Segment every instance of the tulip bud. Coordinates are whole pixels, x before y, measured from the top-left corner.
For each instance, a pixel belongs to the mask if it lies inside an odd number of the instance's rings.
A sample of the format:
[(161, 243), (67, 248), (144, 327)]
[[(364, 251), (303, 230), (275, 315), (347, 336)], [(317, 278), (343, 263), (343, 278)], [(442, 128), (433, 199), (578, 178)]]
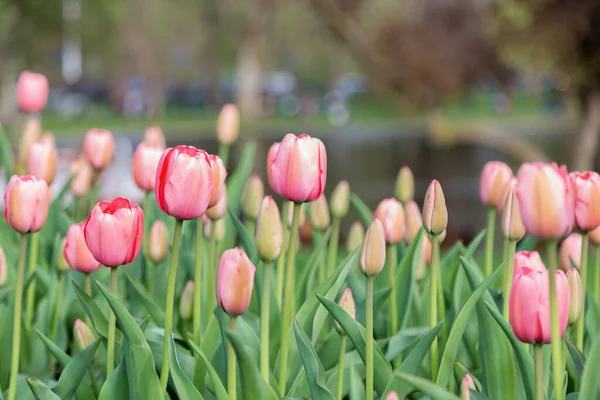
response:
[(8, 268), (4, 251), (1, 245), (0, 246), (0, 287), (4, 286), (6, 284), (8, 277)]
[(97, 171), (105, 168), (113, 159), (115, 148), (115, 142), (112, 133), (108, 130), (96, 128), (92, 128), (86, 133), (83, 145), (85, 154), (90, 165)]
[(70, 188), (72, 193), (76, 197), (81, 197), (87, 195), (91, 188), (93, 177), (93, 171), (91, 167), (87, 162), (86, 158), (78, 158), (72, 162), (70, 172), (73, 177)]
[(20, 233), (25, 233), (36, 232), (41, 230), (47, 218), (50, 197), (49, 190), (47, 183), (30, 175), (24, 176), (13, 175), (10, 179), (5, 192), (4, 197), (5, 206), (4, 215), (6, 221), (11, 228)]
[(568, 320), (568, 325), (574, 324), (580, 319), (583, 313), (584, 301), (584, 292), (582, 288), (582, 284), (580, 276), (576, 268), (571, 268), (567, 271), (566, 276), (569, 284), (570, 292), (570, 306)]
[(17, 98), (19, 106), (24, 112), (31, 113), (37, 113), (43, 110), (47, 103), (49, 91), (49, 87), (47, 78), (44, 75), (27, 71), (21, 72), (21, 74), (17, 83)]
[(482, 203), (491, 207), (496, 207), (499, 201), (502, 196), (505, 185), (513, 176), (511, 168), (503, 162), (495, 161), (487, 162), (482, 171), (480, 182), (480, 198)]
[(400, 201), (403, 204), (414, 198), (414, 179), (413, 174), (411, 170), (408, 166), (403, 166), (400, 170), (397, 176), (395, 192), (396, 192), (396, 199)]
[(220, 307), (228, 314), (234, 316), (238, 316), (244, 313), (249, 306), (252, 292), (254, 277), (256, 268), (247, 256), (245, 252), (238, 248), (234, 248), (225, 251), (222, 256), (219, 265), (217, 280), (217, 301)]
[(573, 188), (575, 199), (575, 223), (577, 227), (583, 231), (590, 231), (600, 226), (600, 175), (592, 171), (584, 172), (573, 172), (569, 174), (570, 181)]
[[(356, 319), (356, 309), (354, 300), (351, 289), (347, 288), (343, 293), (339, 300), (339, 305), (343, 310), (347, 312), (352, 319)], [(341, 335), (345, 335), (347, 333), (342, 328), (336, 320), (334, 324), (337, 330)]]
[(593, 243), (597, 245), (599, 245), (600, 243), (600, 227), (597, 228), (589, 232), (589, 240)]
[(361, 249), (359, 264), (362, 271), (367, 277), (377, 275), (383, 268), (386, 258), (386, 245), (384, 227), (382, 222), (375, 217), (367, 230)]
[(218, 202), (218, 203), (211, 207), (206, 210), (206, 215), (212, 220), (217, 220), (223, 218), (227, 213), (227, 192), (225, 188), (223, 193)]
[(239, 136), (240, 124), (240, 115), (237, 107), (233, 104), (229, 103), (223, 107), (219, 116), (217, 124), (217, 138), (220, 143), (229, 145), (235, 142)]
[(256, 220), (258, 216), (259, 210), (264, 194), (264, 186), (260, 177), (256, 175), (251, 175), (246, 184), (241, 199), (243, 213), (246, 218), (252, 220)]
[(518, 199), (515, 186), (510, 189), (506, 199), (506, 203), (503, 210), (501, 222), (503, 235), (510, 241), (519, 241), (525, 236), (525, 227), (520, 212)]
[(325, 231), (329, 227), (330, 223), (330, 218), (329, 209), (326, 197), (323, 195), (314, 202), (310, 204), (311, 209), (310, 210), (311, 223), (314, 228), (319, 231)]
[(163, 152), (163, 149), (151, 146), (145, 142), (141, 142), (137, 147), (133, 155), (132, 163), (133, 175), (135, 183), (141, 190), (148, 191), (153, 191), (155, 187), (156, 175), (158, 164)]
[(73, 330), (73, 341), (74, 353), (77, 354), (90, 345), (95, 341), (95, 336), (91, 330), (82, 320), (76, 319)]
[(405, 203), (406, 235), (405, 239), (407, 243), (411, 243), (414, 238), (416, 237), (423, 225), (421, 213), (417, 204), (414, 200), (409, 200)]
[(67, 238), (63, 238), (61, 242), (61, 244), (57, 254), (56, 255), (56, 265), (57, 269), (60, 273), (64, 273), (68, 271), (69, 271), (70, 267), (65, 256), (65, 249), (67, 245)]
[(463, 378), (462, 380), (460, 389), (461, 393), (461, 400), (470, 400), (471, 396), (470, 397), (470, 392), (471, 390), (475, 390), (475, 386), (474, 381), (471, 375), (470, 374), (466, 374)]
[(388, 393), (385, 400), (400, 400), (398, 395), (396, 391), (392, 391)]
[[(290, 228), (292, 227), (293, 219), (294, 202), (289, 202), (288, 213), (287, 223), (287, 227)], [(306, 216), (304, 206), (303, 204), (300, 208), (299, 227), (304, 226)]]
[(29, 118), (26, 122), (23, 132), (20, 138), (19, 145), (19, 160), (23, 165), (27, 165), (28, 161), (29, 150), (31, 145), (39, 140), (42, 134), (42, 130), (41, 123), (39, 118)]
[(281, 217), (277, 205), (271, 196), (265, 196), (261, 202), (255, 232), (255, 243), (259, 257), (267, 263), (274, 262), (280, 255), (283, 248), (283, 235)]
[(518, 251), (514, 257), (514, 274), (515, 278), (519, 273), (521, 268), (527, 268), (532, 270), (541, 272), (546, 270), (546, 267), (542, 261), (540, 256), (537, 251)]
[(189, 280), (186, 284), (180, 298), (179, 311), (180, 316), (184, 321), (188, 321), (192, 318), (193, 310), (193, 299), (194, 285), (194, 281)]
[(518, 182), (516, 178), (513, 177), (513, 178), (508, 181), (504, 186), (502, 190), (502, 194), (499, 198), (498, 202), (496, 205), (496, 209), (498, 213), (502, 213), (504, 209), (508, 196), (512, 189), (517, 187)]
[(85, 222), (72, 224), (67, 231), (66, 241), (66, 245), (64, 249), (64, 256), (71, 268), (83, 273), (91, 273), (99, 269), (101, 265), (94, 257), (88, 248), (86, 242), (84, 235), (84, 230)]
[(149, 146), (159, 148), (164, 150), (166, 146), (164, 134), (162, 130), (159, 126), (150, 126), (145, 130), (143, 142)]
[(226, 232), (226, 223), (225, 218), (222, 218), (215, 221), (213, 221), (212, 228), (212, 234), (215, 235), (215, 239), (218, 243), (224, 240)]
[(277, 192), (277, 190), (274, 183), (270, 166), (272, 165), (274, 161), (278, 151), (279, 150), (280, 142), (274, 142), (268, 150), (266, 167), (267, 173), (267, 177), (270, 188), (275, 192)]
[(362, 244), (365, 235), (365, 231), (362, 224), (358, 221), (355, 221), (351, 226), (347, 237), (346, 244), (347, 252), (351, 253), (358, 248), (360, 248)]
[(149, 257), (153, 262), (157, 264), (162, 262), (166, 258), (168, 250), (168, 233), (166, 225), (163, 221), (157, 219), (153, 224), (150, 231), (148, 244), (149, 246), (149, 252), (148, 250)]
[(577, 268), (579, 268), (581, 263), (582, 243), (582, 235), (578, 233), (572, 233), (560, 244), (560, 252), (559, 252), (561, 268), (565, 271), (568, 271), (573, 265)]
[(224, 164), (221, 158), (216, 155), (209, 155), (209, 157), (213, 178), (213, 189), (211, 197), (208, 206), (210, 208), (216, 205), (221, 199), (224, 195), (226, 187), (225, 186), (225, 181), (227, 176), (227, 172)]
[(374, 213), (374, 217), (378, 219), (383, 223), (385, 234), (387, 244), (395, 244), (399, 243), (403, 240), (405, 232), (405, 221), (404, 210), (400, 202), (393, 198), (389, 198), (381, 201)]
[(347, 215), (349, 209), (350, 199), (350, 190), (348, 182), (344, 180), (345, 181), (340, 181), (333, 191), (330, 198), (330, 207), (331, 215), (335, 218), (341, 219)]
[(27, 166), (27, 171), (29, 175), (32, 175), (39, 179), (46, 181), (50, 185), (53, 181), (56, 174), (57, 153), (55, 147), (50, 143), (41, 140), (30, 145)]
[(448, 221), (448, 215), (444, 195), (441, 186), (437, 180), (433, 180), (427, 190), (422, 214), (423, 218), (423, 224), (427, 232), (433, 235), (438, 235), (446, 230)]

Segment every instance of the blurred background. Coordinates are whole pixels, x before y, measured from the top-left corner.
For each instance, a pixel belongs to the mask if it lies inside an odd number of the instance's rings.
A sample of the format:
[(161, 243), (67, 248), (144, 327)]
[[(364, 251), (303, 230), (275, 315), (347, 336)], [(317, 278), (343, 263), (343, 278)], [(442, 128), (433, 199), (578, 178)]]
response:
[(44, 130), (54, 133), (65, 155), (61, 164), (64, 185), (70, 162), (86, 131), (93, 126), (111, 129), (117, 138), (117, 158), (104, 177), (106, 197), (122, 193), (141, 198), (130, 176), (131, 154), (149, 124), (161, 125), (170, 145), (187, 143), (216, 153), (215, 128), (219, 108), (226, 102), (235, 102), (242, 113), (241, 137), (232, 154), (234, 164), (245, 142), (253, 139), (259, 144), (253, 171), (265, 177), (264, 162), (269, 145), (287, 132), (305, 133), (322, 138), (327, 147), (329, 168), (327, 195), (341, 178), (371, 207), (392, 194), (396, 175), (401, 165), (409, 165), (415, 174), (417, 202), (421, 202), (428, 183), (435, 176), (443, 185), (450, 212), (449, 239), (473, 237), (484, 224), (486, 211), (478, 199), (479, 175), (484, 162), (497, 158), (516, 168), (525, 160), (553, 160), (568, 164), (571, 170), (598, 169), (596, 153), (600, 131), (600, 3), (596, 0), (79, 0), (0, 0), (0, 117), (15, 144), (24, 123), (15, 100), (15, 82), (24, 68), (47, 75), (52, 90), (43, 120)]

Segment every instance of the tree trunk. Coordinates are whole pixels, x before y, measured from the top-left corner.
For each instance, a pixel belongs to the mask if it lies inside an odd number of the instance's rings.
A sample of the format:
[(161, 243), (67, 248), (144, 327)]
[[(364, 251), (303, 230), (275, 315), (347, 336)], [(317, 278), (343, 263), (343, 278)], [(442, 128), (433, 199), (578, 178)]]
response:
[(574, 170), (581, 171), (590, 170), (594, 169), (596, 151), (600, 134), (600, 91), (594, 90), (587, 95), (585, 102), (586, 109), (584, 116), (584, 122), (577, 141), (574, 155), (573, 166)]
[(240, 112), (244, 116), (257, 116), (261, 114), (262, 110), (262, 90), (263, 92), (261, 65), (259, 52), (260, 50), (260, 17), (250, 15), (238, 53), (237, 61), (236, 80), (236, 99)]

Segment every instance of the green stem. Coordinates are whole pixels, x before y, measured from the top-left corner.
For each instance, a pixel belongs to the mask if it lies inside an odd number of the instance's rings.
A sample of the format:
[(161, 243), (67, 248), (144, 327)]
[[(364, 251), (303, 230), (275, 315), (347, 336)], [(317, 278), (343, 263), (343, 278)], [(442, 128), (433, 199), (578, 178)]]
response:
[[(589, 236), (588, 232), (582, 232), (582, 249), (580, 269), (581, 283), (583, 299), (583, 303), (585, 306), (585, 300), (587, 284), (588, 255), (589, 251)], [(583, 352), (584, 327), (585, 315), (585, 307), (583, 307), (581, 316), (577, 322), (576, 331), (577, 332), (576, 345), (579, 350)]]
[(50, 327), (50, 331), (51, 333), (50, 337), (53, 342), (56, 342), (57, 333), (58, 329), (58, 324), (64, 289), (65, 279), (65, 273), (59, 272), (59, 285), (54, 309), (52, 315), (52, 319)]
[(551, 240), (547, 242), (548, 262), (549, 271), (550, 301), (551, 333), (552, 363), (553, 377), (555, 391), (555, 400), (564, 400), (563, 379), (563, 374), (564, 370), (562, 360), (561, 340), (559, 327), (555, 280), (555, 274), (557, 267), (557, 240)]
[(35, 271), (37, 267), (39, 244), (39, 232), (35, 232), (30, 235), (30, 244), (29, 265), (28, 272), (32, 275), (31, 282), (27, 291), (26, 310), (25, 324), (28, 330), (30, 330), (35, 308), (36, 282)]
[[(284, 243), (284, 247), (277, 261), (277, 271), (276, 294), (279, 306), (282, 307), (283, 295), (283, 291), (285, 272), (285, 253), (287, 249), (285, 241)], [(290, 201), (284, 201), (282, 209), (282, 214), (284, 223), (282, 224), (283, 230), (283, 237), (286, 238), (288, 234), (287, 229), (287, 218), (289, 211)]]
[(9, 385), (8, 400), (13, 400), (15, 399), (20, 356), (21, 322), (23, 289), (25, 270), (25, 263), (27, 252), (27, 235), (22, 233), (20, 243), (20, 255), (17, 273), (17, 277), (13, 320), (13, 335), (10, 376)]
[(327, 277), (332, 275), (336, 267), (337, 262), (338, 248), (339, 244), (340, 224), (340, 219), (337, 217), (333, 217), (332, 222), (332, 228), (331, 237), (329, 243), (327, 258)]
[(535, 389), (535, 400), (544, 400), (544, 394), (543, 371), (543, 344), (534, 344), (535, 371), (535, 380), (536, 384)]
[(147, 269), (147, 275), (149, 280), (148, 287), (148, 292), (149, 292), (151, 296), (155, 296), (155, 289), (156, 283), (158, 276), (158, 270), (157, 266), (152, 260), (148, 259), (146, 263)]
[(387, 247), (388, 275), (389, 284), (391, 288), (390, 299), (390, 309), (391, 319), (390, 332), (390, 336), (393, 336), (398, 330), (398, 322), (397, 299), (395, 280), (395, 274), (397, 263), (397, 246), (394, 244), (389, 244)]
[(272, 265), (269, 263), (263, 265), (263, 277), (262, 292), (260, 322), (261, 326), (260, 333), (260, 347), (261, 351), (260, 356), (260, 366), (261, 374), (265, 382), (269, 382), (269, 333), (270, 311), (270, 296)]
[(516, 249), (516, 241), (508, 241), (507, 265), (506, 270), (504, 285), (503, 292), (504, 290), (504, 296), (503, 315), (508, 322), (509, 318), (509, 305), (510, 291), (512, 283), (513, 278), (514, 266), (514, 257)]
[(367, 279), (366, 302), (366, 328), (367, 332), (366, 353), (366, 400), (373, 400), (374, 384), (374, 374), (373, 351), (373, 308), (374, 286), (374, 277), (369, 276)]
[[(86, 293), (88, 296), (92, 297), (92, 289), (91, 276), (89, 273), (85, 273), (84, 276), (84, 289)], [(86, 325), (91, 326), (91, 321), (90, 317), (86, 314), (85, 319)]]
[[(229, 340), (228, 347), (228, 392), (230, 400), (236, 400), (236, 388), (237, 390), (236, 381), (236, 357), (233, 345)], [(237, 316), (230, 316), (229, 327), (231, 331), (235, 332), (236, 328), (237, 320)]]
[(144, 226), (142, 251), (145, 267), (145, 271), (144, 276), (146, 284), (146, 287), (150, 293), (152, 293), (151, 286), (152, 273), (151, 261), (149, 256), (150, 252), (149, 245), (150, 245), (149, 238), (149, 231), (151, 218), (150, 207), (151, 195), (150, 197), (151, 191), (146, 191), (144, 197), (143, 208), (145, 220)]
[(177, 268), (181, 241), (181, 234), (183, 221), (176, 218), (174, 233), (170, 264), (169, 269), (166, 302), (166, 307), (163, 350), (163, 356), (160, 380), (162, 397), (166, 399), (166, 392), (169, 374), (169, 358), (168, 351), (169, 339), (172, 328), (174, 298)]
[[(432, 247), (432, 258), (430, 270), (430, 328), (437, 326), (437, 288), (438, 280), (439, 258), (439, 241), (438, 236), (434, 235), (431, 237)], [(434, 383), (437, 379), (439, 365), (438, 352), (438, 343), (437, 338), (434, 338), (431, 347), (431, 360), (432, 380)]]
[(219, 146), (218, 154), (221, 159), (222, 160), (225, 167), (227, 170), (229, 155), (230, 149), (230, 145), (222, 143), (220, 143)]
[[(446, 310), (444, 294), (442, 272), (441, 268), (438, 268), (438, 276), (437, 295), (437, 299), (438, 305), (437, 303), (438, 320), (445, 321), (446, 319)], [(444, 321), (442, 328), (441, 336), (442, 338), (441, 342), (444, 344), (448, 337), (448, 324)]]
[(202, 271), (202, 252), (203, 230), (203, 224), (202, 217), (196, 219), (197, 226), (196, 233), (195, 264), (194, 290), (193, 295), (193, 325), (194, 339), (196, 344), (200, 345), (201, 331), (200, 327), (201, 315), (201, 303)]
[(208, 298), (207, 309), (209, 313), (212, 313), (216, 305), (216, 296), (215, 292), (216, 284), (216, 275), (215, 273), (218, 268), (217, 253), (217, 243), (216, 236), (214, 233), (214, 221), (213, 224), (213, 231), (209, 243), (209, 253), (208, 278)]
[[(114, 353), (115, 345), (116, 323), (115, 313), (111, 309), (109, 312), (108, 342), (107, 351), (107, 380), (109, 376), (110, 376), (114, 369)], [(112, 267), (111, 270), (111, 290), (116, 297), (118, 290), (118, 284), (117, 275), (118, 267)]]
[(492, 271), (493, 258), (494, 242), (495, 224), (496, 216), (496, 209), (492, 207), (488, 208), (487, 232), (486, 236), (485, 259), (485, 268), (484, 273), (485, 277), (489, 276)]
[(595, 297), (597, 302), (600, 302), (600, 245), (596, 245), (595, 252), (595, 258), (594, 275), (595, 273), (594, 280), (594, 287), (593, 289)]
[(343, 392), (344, 367), (345, 360), (346, 346), (346, 335), (342, 335), (340, 343), (340, 350), (338, 368), (338, 376), (337, 385), (336, 400), (342, 400)]
[[(326, 280), (326, 273), (327, 275), (326, 266), (326, 255), (321, 254), (319, 261), (318, 269), (317, 282), (317, 287)], [(315, 229), (313, 232), (314, 241), (313, 239), (313, 245), (315, 248), (318, 243), (323, 236), (323, 233)], [(325, 331), (322, 332), (325, 333)]]
[(283, 314), (281, 332), (282, 336), (281, 341), (281, 358), (279, 376), (279, 386), (282, 394), (286, 393), (287, 364), (288, 358), (288, 332), (291, 322), (291, 318), (293, 303), (292, 297), (294, 293), (293, 289), (295, 262), (296, 248), (299, 224), (300, 214), (302, 203), (294, 203), (293, 210), (292, 226), (290, 231), (288, 248), (287, 265), (285, 273), (285, 291), (283, 301)]

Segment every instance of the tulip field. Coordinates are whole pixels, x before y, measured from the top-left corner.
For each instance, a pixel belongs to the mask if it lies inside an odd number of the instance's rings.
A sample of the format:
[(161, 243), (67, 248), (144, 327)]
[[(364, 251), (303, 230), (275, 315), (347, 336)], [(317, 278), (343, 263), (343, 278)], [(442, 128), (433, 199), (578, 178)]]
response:
[[(426, 193), (415, 193), (413, 174), (407, 165), (401, 168), (391, 194), (372, 211), (352, 189), (351, 182), (327, 182), (327, 153), (334, 151), (309, 134), (285, 134), (271, 146), (266, 160), (255, 158), (256, 144), (247, 143), (236, 166), (230, 164), (228, 154), (243, 131), (236, 106), (227, 104), (215, 123), (218, 155), (185, 144), (167, 149), (161, 128), (149, 127), (131, 158), (133, 179), (146, 196), (140, 205), (125, 197), (99, 198), (100, 177), (114, 157), (115, 141), (112, 132), (94, 127), (86, 133), (79, 156), (73, 161), (70, 179), (58, 192), (49, 188), (56, 175), (57, 153), (53, 135), (41, 135), (49, 85), (42, 75), (23, 72), (17, 85), (18, 102), (26, 120), (17, 147), (0, 131), (0, 159), (7, 178), (0, 229), (0, 399), (218, 399), (402, 399), (591, 400), (600, 398), (600, 177), (596, 172), (571, 172), (553, 163), (525, 163), (515, 171), (502, 162), (488, 162), (481, 173), (480, 199), (488, 214), (487, 226), (469, 243), (448, 243), (446, 235), (449, 219), (442, 183), (432, 178)], [(266, 170), (267, 184), (250, 171)], [(359, 220), (346, 222), (352, 207)], [(310, 240), (298, 234), (308, 226)]]

